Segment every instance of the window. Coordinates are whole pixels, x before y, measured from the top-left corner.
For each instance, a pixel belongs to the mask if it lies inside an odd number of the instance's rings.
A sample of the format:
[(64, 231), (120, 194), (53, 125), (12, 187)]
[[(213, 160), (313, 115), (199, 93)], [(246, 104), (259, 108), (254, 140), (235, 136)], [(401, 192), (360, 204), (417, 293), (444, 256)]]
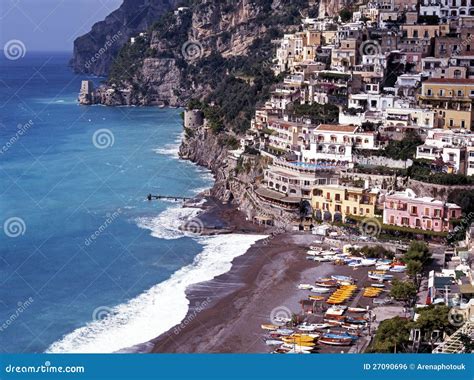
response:
[(454, 126), (454, 122), (453, 119), (450, 119), (449, 122), (449, 126), (452, 127)]
[[(427, 91), (427, 95), (430, 96), (432, 95), (432, 89), (428, 88)], [(474, 95), (474, 90), (472, 91), (473, 93)]]
[(390, 218), (390, 224), (395, 224), (395, 220), (394, 215), (391, 215)]
[(353, 214), (356, 215), (357, 215), (357, 207), (353, 207)]
[(425, 216), (429, 216), (429, 208), (425, 208), (424, 210), (424, 214)]
[(336, 194), (335, 196), (335, 200), (338, 201), (342, 200), (340, 198), (340, 194)]
[(457, 96), (463, 96), (463, 91), (462, 90), (458, 90), (457, 92)]
[(415, 206), (411, 206), (410, 212), (413, 214), (417, 214), (417, 207)]
[(461, 128), (465, 128), (465, 121), (463, 120), (461, 120)]

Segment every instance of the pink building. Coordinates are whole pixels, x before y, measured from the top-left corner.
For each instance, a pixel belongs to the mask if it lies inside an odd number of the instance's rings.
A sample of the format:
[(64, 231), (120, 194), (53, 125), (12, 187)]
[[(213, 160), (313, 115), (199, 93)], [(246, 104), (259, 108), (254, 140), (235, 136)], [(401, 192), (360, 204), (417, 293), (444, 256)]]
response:
[(417, 197), (413, 190), (407, 189), (402, 192), (390, 192), (385, 196), (383, 216), (383, 223), (391, 225), (404, 226), (412, 228), (442, 232), (448, 232), (452, 227), (451, 220), (461, 218), (461, 208), (457, 205), (452, 203), (448, 203), (428, 197)]

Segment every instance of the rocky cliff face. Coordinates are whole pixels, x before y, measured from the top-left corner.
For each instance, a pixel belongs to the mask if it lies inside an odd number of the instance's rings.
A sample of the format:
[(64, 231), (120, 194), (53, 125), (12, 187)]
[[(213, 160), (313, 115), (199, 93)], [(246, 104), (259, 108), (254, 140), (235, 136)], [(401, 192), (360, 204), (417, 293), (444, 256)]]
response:
[(80, 73), (88, 73), (103, 76), (107, 75), (114, 58), (125, 43), (129, 41), (131, 37), (145, 31), (164, 14), (177, 6), (178, 0), (124, 0), (122, 5), (103, 20), (93, 25), (92, 30), (74, 41), (74, 50), (73, 57), (70, 63), (74, 71)]
[[(163, 105), (182, 106), (191, 98), (202, 98), (210, 93), (225, 76), (242, 66), (242, 62), (252, 56), (267, 54), (273, 47), (255, 46), (256, 41), (263, 38), (272, 29), (281, 33), (299, 23), (300, 11), (308, 7), (308, 0), (245, 0), (225, 1), (205, 0), (200, 2), (189, 2), (189, 6), (164, 16), (148, 30), (148, 34), (133, 45), (129, 43), (120, 51), (110, 71), (108, 86), (99, 90), (100, 94), (110, 89), (132, 94), (126, 97), (112, 97), (96, 96), (112, 106), (121, 98), (137, 105)], [(107, 58), (93, 66), (94, 73), (103, 73), (110, 62)], [(75, 54), (74, 68), (83, 67), (85, 54)], [(78, 53), (83, 43), (79, 38), (74, 47)], [(140, 21), (140, 28), (151, 21)], [(98, 25), (92, 30), (99, 30), (102, 26)], [(86, 51), (90, 51), (92, 47), (88, 46)], [(170, 7), (171, 1), (166, 3)]]

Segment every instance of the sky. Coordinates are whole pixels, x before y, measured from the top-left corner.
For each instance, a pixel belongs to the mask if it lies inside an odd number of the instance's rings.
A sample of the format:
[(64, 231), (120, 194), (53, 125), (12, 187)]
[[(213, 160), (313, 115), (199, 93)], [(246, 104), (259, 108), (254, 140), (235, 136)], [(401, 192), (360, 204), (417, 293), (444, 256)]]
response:
[(103, 19), (114, 10), (118, 8), (123, 0), (0, 0), (0, 51), (10, 40), (20, 40), (29, 51), (72, 51), (75, 38), (88, 32), (94, 23)]

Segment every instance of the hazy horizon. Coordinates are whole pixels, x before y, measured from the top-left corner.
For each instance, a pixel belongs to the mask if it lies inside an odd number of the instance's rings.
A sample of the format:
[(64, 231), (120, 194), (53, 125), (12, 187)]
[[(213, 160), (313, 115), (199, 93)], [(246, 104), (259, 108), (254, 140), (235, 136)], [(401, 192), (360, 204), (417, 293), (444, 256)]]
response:
[(109, 14), (120, 6), (123, 0), (0, 0), (0, 49), (3, 49), (6, 43), (12, 40), (20, 40), (25, 46), (27, 52), (57, 52), (72, 53), (74, 39), (90, 31), (93, 24), (104, 19)]

